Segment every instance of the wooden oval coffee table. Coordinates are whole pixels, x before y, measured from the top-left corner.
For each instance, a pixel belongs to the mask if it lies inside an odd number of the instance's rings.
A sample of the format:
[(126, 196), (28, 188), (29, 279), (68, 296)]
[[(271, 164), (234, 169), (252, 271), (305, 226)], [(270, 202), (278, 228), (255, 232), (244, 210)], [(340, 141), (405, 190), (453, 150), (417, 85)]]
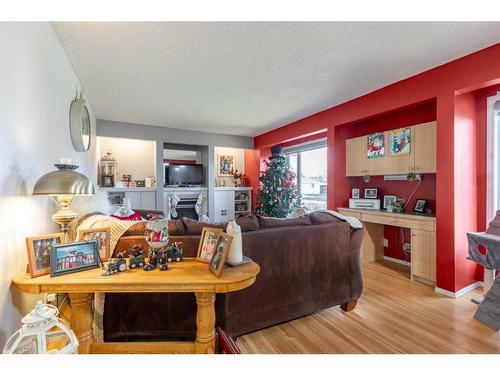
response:
[[(109, 276), (100, 276), (101, 269), (95, 269), (54, 277), (47, 275), (32, 279), (29, 274), (19, 274), (12, 281), (22, 293), (69, 293), (71, 309), (71, 326), (80, 343), (79, 353), (213, 353), (215, 349), (215, 309), (214, 305), (216, 293), (227, 293), (243, 289), (253, 284), (261, 268), (254, 262), (233, 268), (225, 267), (219, 279), (211, 273), (207, 265), (186, 257), (182, 262), (169, 264), (169, 271), (162, 272), (158, 270), (147, 272), (140, 269), (135, 269)], [(195, 342), (117, 343), (95, 343), (92, 330), (93, 313), (92, 306), (93, 297), (95, 292), (129, 293), (192, 292), (196, 295), (197, 308), (196, 323), (197, 329)]]

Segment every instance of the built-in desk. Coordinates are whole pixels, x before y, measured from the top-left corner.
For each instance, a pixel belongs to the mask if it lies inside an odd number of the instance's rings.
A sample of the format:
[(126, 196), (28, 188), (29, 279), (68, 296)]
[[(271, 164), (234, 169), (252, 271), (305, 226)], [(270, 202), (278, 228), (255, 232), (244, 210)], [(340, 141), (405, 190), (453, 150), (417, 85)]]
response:
[(435, 233), (436, 219), (434, 216), (414, 214), (410, 213), (389, 213), (385, 211), (377, 210), (368, 210), (344, 208), (338, 208), (338, 212), (346, 216), (350, 216), (355, 217), (362, 221), (365, 227), (365, 236), (362, 247), (362, 262), (368, 262), (383, 259), (384, 253), (384, 233), (383, 226), (388, 225), (409, 228), (411, 231), (411, 278), (431, 285), (435, 285), (436, 243)]

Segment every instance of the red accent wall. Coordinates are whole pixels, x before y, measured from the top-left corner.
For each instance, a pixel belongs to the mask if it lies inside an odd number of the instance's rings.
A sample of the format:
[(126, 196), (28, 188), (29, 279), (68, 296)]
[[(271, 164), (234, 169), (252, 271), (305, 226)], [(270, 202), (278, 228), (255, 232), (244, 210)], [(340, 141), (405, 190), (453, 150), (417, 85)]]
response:
[[(466, 239), (465, 232), (477, 230), (481, 223), (477, 218), (483, 208), (477, 206), (485, 203), (477, 197), (484, 192), (481, 186), (481, 178), (477, 178), (472, 184), (463, 180), (472, 175), (460, 168), (464, 165), (471, 166), (476, 164), (476, 172), (481, 173), (480, 163), (484, 162), (469, 151), (477, 151), (466, 136), (484, 136), (479, 130), (476, 135), (472, 129), (475, 120), (467, 120), (473, 116), (472, 98), (463, 94), (500, 83), (500, 43), (440, 66), (318, 113), (256, 137), (254, 143), (256, 149), (262, 149), (306, 136), (327, 129), (328, 147), (328, 206), (335, 209), (349, 192), (349, 184), (343, 183), (344, 176), (339, 180), (340, 174), (335, 170), (342, 165), (337, 159), (336, 138), (340, 135), (335, 131), (335, 127), (346, 125), (356, 127), (362, 122), (419, 106), (423, 103), (434, 102), (436, 106), (437, 134), (438, 139), (436, 185), (437, 255), (437, 287), (455, 292), (477, 280), (477, 272), (471, 272), (470, 266), (464, 256), (463, 250)], [(463, 212), (469, 215), (476, 212), (476, 219), (464, 220), (458, 219)], [(470, 205), (463, 206), (463, 201), (472, 201)], [(458, 125), (457, 132), (454, 125)]]

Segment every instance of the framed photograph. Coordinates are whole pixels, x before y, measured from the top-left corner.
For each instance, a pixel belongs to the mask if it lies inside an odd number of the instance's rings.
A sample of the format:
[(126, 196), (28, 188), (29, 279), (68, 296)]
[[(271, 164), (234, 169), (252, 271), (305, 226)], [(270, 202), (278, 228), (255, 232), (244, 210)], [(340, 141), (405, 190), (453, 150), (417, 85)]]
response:
[(394, 204), (396, 201), (396, 195), (384, 195), (383, 206), (384, 209), (387, 209), (387, 206), (394, 206)]
[(99, 254), (98, 256), (99, 247), (98, 240), (93, 240), (89, 241), (83, 241), (53, 245), (51, 249), (50, 266), (50, 273), (52, 277), (99, 267)]
[(364, 190), (364, 198), (367, 199), (377, 199), (378, 195), (378, 189), (376, 188), (368, 188)]
[(375, 133), (367, 136), (367, 156), (369, 159), (383, 157), (385, 156), (385, 133)]
[(110, 228), (94, 228), (90, 229), (80, 229), (78, 239), (87, 241), (94, 240), (98, 240), (99, 248), (99, 256), (102, 261), (107, 261), (110, 256)]
[(210, 263), (215, 252), (219, 237), (223, 231), (223, 230), (219, 228), (203, 227), (200, 238), (199, 248), (197, 254), (197, 260), (204, 263)]
[(355, 199), (359, 199), (360, 197), (360, 189), (358, 188), (353, 188), (352, 191), (352, 198)]
[(102, 187), (114, 187), (114, 185), (113, 176), (101, 176), (102, 180)]
[(223, 177), (232, 177), (232, 173), (234, 172), (234, 155), (228, 155), (218, 154), (217, 157), (217, 164), (218, 176)]
[(394, 130), (389, 133), (390, 151), (390, 155), (393, 156), (407, 155), (410, 153), (411, 135), (411, 128), (404, 128), (402, 129)]
[(30, 274), (32, 278), (42, 276), (50, 273), (50, 260), (51, 250), (54, 245), (62, 243), (64, 240), (64, 233), (55, 233), (42, 236), (30, 237), (26, 238), (27, 251)]
[(414, 209), (414, 212), (423, 213), (425, 212), (426, 202), (427, 204), (426, 200), (420, 199), (419, 198), (416, 202)]
[(220, 235), (216, 246), (215, 253), (212, 258), (209, 268), (217, 277), (220, 277), (222, 271), (231, 245), (232, 240), (232, 236), (225, 233), (220, 233)]

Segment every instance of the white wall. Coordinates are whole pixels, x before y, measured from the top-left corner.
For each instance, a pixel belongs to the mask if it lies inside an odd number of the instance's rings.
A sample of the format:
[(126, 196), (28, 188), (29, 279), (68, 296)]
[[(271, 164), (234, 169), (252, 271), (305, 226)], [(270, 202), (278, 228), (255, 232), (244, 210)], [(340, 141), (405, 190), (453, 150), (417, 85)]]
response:
[(70, 64), (50, 24), (46, 23), (0, 23), (0, 209), (0, 349), (11, 334), (20, 327), (20, 318), (32, 307), (36, 297), (23, 295), (17, 292), (10, 282), (14, 275), (25, 270), (27, 262), (25, 237), (59, 231), (57, 227), (50, 219), (55, 209), (48, 197), (35, 197), (31, 195), (34, 184), (40, 176), (54, 169), (53, 165), (62, 157), (72, 158), (80, 167), (79, 171), (95, 180), (96, 170), (95, 144), (88, 153), (78, 153), (73, 150), (70, 138), (68, 121), (70, 104), (74, 97), (79, 84)]
[(132, 175), (132, 180), (140, 180), (147, 177), (156, 176), (156, 141), (132, 139), (109, 137), (98, 137), (97, 142), (97, 153), (100, 157), (103, 151), (108, 150), (113, 151), (117, 164), (117, 172), (118, 180), (121, 180), (123, 174)]
[(218, 176), (218, 172), (217, 155), (221, 154), (222, 155), (234, 155), (234, 169), (242, 173), (245, 173), (244, 158), (244, 149), (237, 148), (219, 147), (215, 147), (214, 153), (215, 177), (218, 181), (224, 181), (226, 186), (233, 186), (233, 177), (222, 177)]

